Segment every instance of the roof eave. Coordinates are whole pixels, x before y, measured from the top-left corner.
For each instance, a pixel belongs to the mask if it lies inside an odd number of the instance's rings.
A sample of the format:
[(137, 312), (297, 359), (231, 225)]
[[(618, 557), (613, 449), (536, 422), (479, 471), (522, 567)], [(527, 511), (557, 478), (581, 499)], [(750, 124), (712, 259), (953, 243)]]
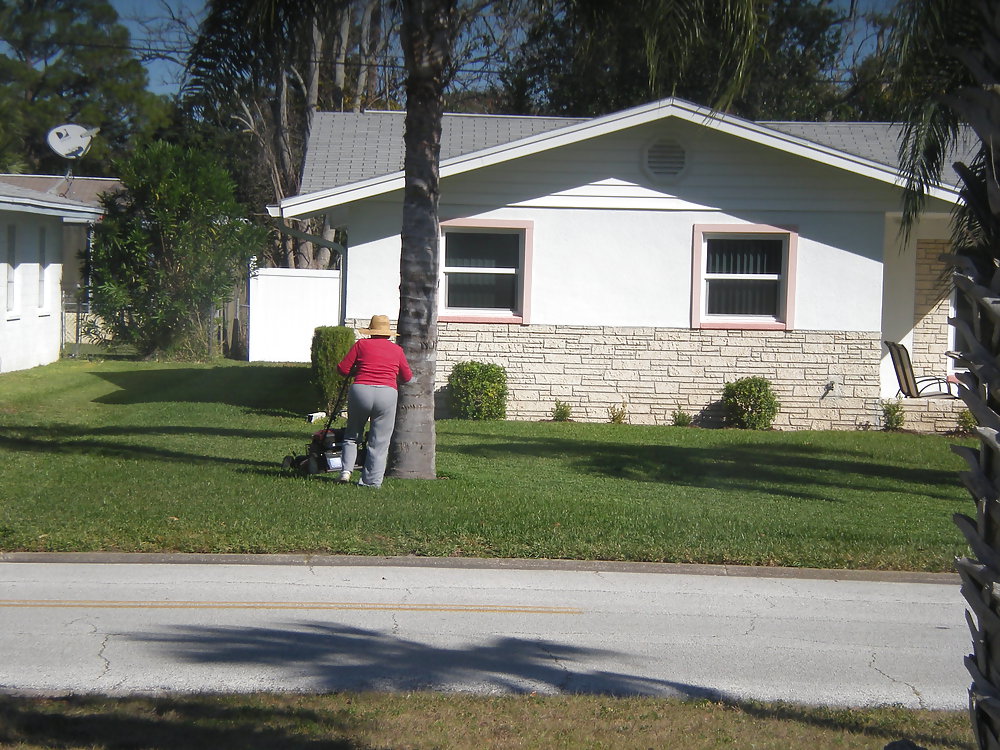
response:
[[(539, 134), (517, 141), (450, 158), (441, 162), (439, 172), (441, 178), (471, 171), (669, 117), (697, 123), (721, 132), (871, 178), (898, 187), (904, 187), (904, 182), (898, 172), (891, 167), (844, 152), (740, 118), (677, 99), (666, 99)], [(279, 204), (266, 207), (272, 217), (292, 218), (320, 214), (329, 208), (401, 189), (405, 174), (400, 171), (339, 187), (284, 199)], [(940, 184), (927, 192), (932, 197), (954, 203), (958, 201), (959, 189)]]
[(86, 222), (99, 220), (103, 215), (103, 210), (82, 204), (75, 206), (61, 203), (35, 199), (0, 195), (0, 209), (56, 216), (68, 222)]

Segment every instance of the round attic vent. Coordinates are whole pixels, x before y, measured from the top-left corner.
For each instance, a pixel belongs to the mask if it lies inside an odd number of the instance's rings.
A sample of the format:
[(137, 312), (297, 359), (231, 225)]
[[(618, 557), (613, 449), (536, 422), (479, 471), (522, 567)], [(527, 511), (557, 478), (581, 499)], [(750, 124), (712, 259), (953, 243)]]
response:
[(686, 153), (683, 147), (675, 140), (668, 138), (660, 138), (649, 145), (645, 151), (644, 166), (651, 177), (658, 180), (670, 180), (675, 178), (683, 172), (686, 164)]

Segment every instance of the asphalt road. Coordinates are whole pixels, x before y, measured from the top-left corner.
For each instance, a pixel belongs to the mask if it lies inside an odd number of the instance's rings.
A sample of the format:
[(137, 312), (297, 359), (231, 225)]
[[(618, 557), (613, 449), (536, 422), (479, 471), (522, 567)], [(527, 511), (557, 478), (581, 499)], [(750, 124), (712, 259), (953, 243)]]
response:
[(134, 556), (38, 556), (0, 554), (0, 692), (27, 694), (259, 691), (418, 690), (686, 696), (860, 706), (894, 704), (917, 708), (960, 709), (966, 706), (969, 680), (962, 659), (971, 648), (957, 578), (950, 576), (875, 576), (676, 566), (480, 561)]

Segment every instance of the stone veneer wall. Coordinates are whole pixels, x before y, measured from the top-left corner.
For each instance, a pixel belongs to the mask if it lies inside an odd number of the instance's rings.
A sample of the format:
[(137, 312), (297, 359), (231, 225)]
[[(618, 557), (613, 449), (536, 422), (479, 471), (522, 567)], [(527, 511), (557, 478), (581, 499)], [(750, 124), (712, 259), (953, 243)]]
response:
[[(946, 356), (951, 340), (948, 318), (950, 314), (951, 283), (940, 256), (952, 250), (949, 240), (918, 240), (916, 248), (913, 342), (911, 356), (915, 376), (928, 375), (947, 376), (949, 362)], [(904, 399), (905, 428), (927, 432), (947, 432), (956, 428), (959, 415), (966, 407), (960, 399)]]
[(572, 418), (583, 421), (609, 421), (608, 409), (626, 402), (631, 423), (671, 424), (674, 410), (685, 411), (703, 425), (721, 425), (719, 403), (724, 382), (757, 374), (769, 378), (782, 405), (774, 426), (780, 429), (850, 429), (880, 425), (879, 364), (881, 346), (878, 332), (754, 331), (725, 331), (680, 329), (441, 323), (439, 329), (437, 380), (439, 416), (447, 416), (446, 380), (455, 362), (473, 360), (503, 364), (508, 376), (508, 418), (533, 420), (549, 418), (556, 399), (572, 405)]
[(950, 335), (949, 325), (951, 284), (940, 256), (950, 250), (950, 242), (943, 240), (936, 241), (922, 240), (917, 243), (916, 254), (913, 343), (911, 357), (916, 375), (947, 373), (948, 362), (945, 354), (949, 347)]

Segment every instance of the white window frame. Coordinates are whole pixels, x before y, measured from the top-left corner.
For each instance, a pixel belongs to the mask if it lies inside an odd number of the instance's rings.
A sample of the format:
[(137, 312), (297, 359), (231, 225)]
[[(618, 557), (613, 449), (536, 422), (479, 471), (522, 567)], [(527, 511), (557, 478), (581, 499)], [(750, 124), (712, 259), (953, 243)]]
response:
[[(794, 325), (794, 310), (798, 236), (796, 228), (763, 225), (724, 224), (720, 225), (695, 225), (693, 233), (692, 268), (691, 322), (692, 328), (702, 328), (778, 330), (791, 330)], [(715, 239), (762, 239), (781, 239), (783, 246), (781, 274), (711, 274), (707, 273), (708, 241)], [(758, 280), (777, 280), (779, 285), (777, 314), (773, 316), (757, 315), (725, 315), (708, 313), (708, 287), (709, 281), (723, 279)]]
[[(959, 317), (957, 301), (961, 292), (957, 287), (953, 287), (949, 299), (949, 318), (951, 319)], [(953, 325), (948, 324), (948, 351), (962, 351), (958, 344), (958, 331)], [(956, 361), (951, 357), (946, 356), (947, 364), (947, 371), (949, 374), (953, 373), (966, 372), (968, 369), (957, 365)], [(971, 321), (967, 321), (971, 325)]]
[(14, 319), (18, 317), (18, 296), (19, 290), (17, 282), (18, 273), (17, 240), (17, 232), (16, 225), (10, 223), (6, 228), (5, 236), (6, 242), (4, 261), (6, 273), (5, 286), (5, 301), (7, 319)]
[(38, 236), (38, 270), (37, 279), (38, 283), (37, 294), (37, 305), (40, 311), (45, 311), (48, 307), (47, 280), (49, 263), (48, 262), (48, 253), (46, 231), (46, 226), (40, 226)]
[[(527, 324), (530, 316), (530, 274), (533, 239), (533, 222), (527, 221), (477, 219), (455, 219), (441, 222), (440, 251), (440, 268), (439, 320), (443, 322), (499, 322)], [(519, 237), (519, 267), (506, 269), (489, 268), (449, 267), (445, 264), (448, 232), (492, 234), (512, 234)], [(448, 277), (450, 273), (480, 273), (492, 275), (509, 274), (515, 276), (515, 308), (448, 308)]]

